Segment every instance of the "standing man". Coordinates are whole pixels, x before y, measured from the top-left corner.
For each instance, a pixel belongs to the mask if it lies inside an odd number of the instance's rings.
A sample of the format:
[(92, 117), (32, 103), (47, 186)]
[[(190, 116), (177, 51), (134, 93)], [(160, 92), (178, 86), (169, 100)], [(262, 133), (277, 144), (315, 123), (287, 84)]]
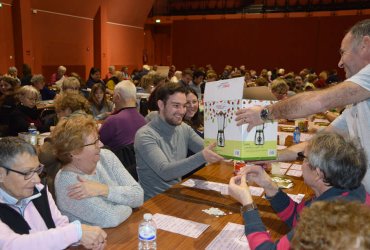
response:
[[(344, 135), (348, 136), (357, 141), (367, 154), (368, 168), (370, 167), (370, 64), (370, 18), (357, 23), (350, 29), (342, 40), (340, 52), (341, 56), (338, 66), (345, 69), (347, 80), (337, 85), (330, 88), (318, 91), (312, 91), (299, 94), (287, 99), (265, 107), (254, 107), (246, 109), (242, 109), (237, 112), (236, 120), (238, 125), (248, 123), (248, 132), (255, 126), (270, 120), (284, 118), (288, 119), (304, 117), (316, 113), (325, 111), (331, 108), (354, 104), (345, 110), (328, 128)], [(363, 181), (367, 191), (370, 192), (370, 171), (368, 171)]]
[[(158, 115), (153, 118), (152, 121), (143, 127), (137, 132), (134, 143), (139, 181), (144, 190), (144, 199), (147, 200), (152, 197), (167, 190), (173, 185), (180, 181), (181, 177), (207, 162), (212, 163), (222, 160), (224, 158), (211, 151), (216, 145), (211, 145), (205, 148), (203, 146), (203, 139), (197, 135), (191, 127), (181, 121), (186, 112), (186, 99), (185, 88), (178, 83), (174, 83), (170, 82), (165, 84), (158, 89), (157, 96), (157, 102), (159, 109)], [(188, 149), (196, 153), (187, 158)]]
[(112, 150), (116, 150), (125, 145), (133, 144), (136, 132), (140, 128), (146, 124), (145, 118), (140, 114), (136, 108), (136, 88), (134, 84), (129, 80), (124, 80), (117, 84), (114, 89), (113, 101), (115, 105), (115, 113), (108, 117), (104, 123), (99, 131), (100, 139), (103, 143), (105, 145), (109, 146)]

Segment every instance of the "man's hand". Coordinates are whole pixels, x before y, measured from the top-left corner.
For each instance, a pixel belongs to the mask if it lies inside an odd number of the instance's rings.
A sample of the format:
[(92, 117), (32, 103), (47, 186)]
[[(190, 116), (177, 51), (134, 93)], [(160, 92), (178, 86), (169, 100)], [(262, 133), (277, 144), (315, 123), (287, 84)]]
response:
[(82, 236), (80, 242), (85, 248), (89, 249), (93, 249), (100, 250), (105, 248), (107, 235), (100, 227), (95, 226), (91, 226), (83, 224), (81, 224), (82, 234)]
[(262, 166), (258, 165), (255, 165), (251, 166), (247, 166), (243, 169), (241, 174), (243, 175), (245, 174), (248, 181), (252, 181), (256, 183), (258, 185), (263, 188), (268, 196), (274, 196), (278, 191), (278, 186), (272, 181), (270, 177), (265, 171)]
[(86, 180), (79, 176), (77, 176), (78, 183), (75, 184), (68, 187), (68, 195), (70, 198), (79, 200), (81, 199), (93, 197), (98, 196), (107, 196), (109, 192), (109, 189), (107, 185), (99, 183), (94, 181)]
[(219, 155), (212, 151), (216, 147), (216, 143), (212, 143), (214, 144), (211, 144), (205, 148), (204, 148), (202, 152), (205, 159), (208, 163), (214, 163), (220, 161), (224, 159), (223, 157)]
[(264, 123), (265, 122), (261, 119), (260, 114), (262, 110), (265, 107), (257, 106), (253, 106), (255, 107), (241, 109), (236, 112), (236, 116), (235, 121), (236, 121), (238, 126), (242, 125), (243, 124), (248, 124), (247, 130), (248, 132), (252, 130), (252, 128), (256, 126)]
[(244, 206), (253, 203), (253, 200), (248, 186), (246, 182), (246, 175), (237, 175), (239, 176), (232, 177), (230, 180), (228, 188), (229, 192), (230, 197), (231, 196), (238, 201)]

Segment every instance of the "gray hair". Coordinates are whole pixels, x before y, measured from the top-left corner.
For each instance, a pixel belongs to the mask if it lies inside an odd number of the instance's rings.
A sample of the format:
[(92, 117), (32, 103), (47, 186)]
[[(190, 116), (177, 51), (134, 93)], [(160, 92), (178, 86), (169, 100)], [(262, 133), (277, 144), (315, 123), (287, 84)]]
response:
[(0, 166), (11, 168), (20, 154), (25, 153), (27, 153), (32, 156), (37, 156), (37, 153), (35, 148), (30, 144), (22, 139), (21, 139), (17, 137), (3, 137), (5, 138), (0, 138)]
[(366, 19), (356, 23), (353, 27), (351, 27), (347, 33), (350, 33), (352, 36), (353, 40), (353, 44), (354, 46), (359, 44), (364, 36), (370, 36), (370, 19)]
[(324, 132), (314, 136), (307, 146), (308, 154), (308, 161), (311, 169), (319, 168), (324, 173), (324, 181), (327, 185), (343, 189), (354, 189), (360, 186), (367, 169), (367, 163), (366, 156), (362, 148), (358, 148), (354, 142), (345, 140), (340, 134)]
[(24, 85), (26, 86), (22, 86), (19, 90), (18, 89), (17, 96), (24, 96), (28, 94), (32, 94), (33, 95), (38, 99), (40, 98), (40, 94), (38, 90), (34, 87), (30, 85)]
[(8, 74), (13, 74), (13, 73), (18, 71), (16, 67), (14, 66), (12, 66), (8, 68)]
[(65, 73), (67, 69), (66, 68), (66, 67), (61, 65), (61, 66), (58, 67), (58, 72), (63, 72), (63, 75)]
[(31, 81), (32, 84), (37, 84), (35, 83), (43, 82), (45, 78), (44, 77), (44, 76), (40, 74), (36, 74), (32, 76)]
[(114, 91), (115, 92), (121, 96), (124, 100), (131, 99), (136, 100), (136, 87), (131, 80), (123, 80), (116, 85)]

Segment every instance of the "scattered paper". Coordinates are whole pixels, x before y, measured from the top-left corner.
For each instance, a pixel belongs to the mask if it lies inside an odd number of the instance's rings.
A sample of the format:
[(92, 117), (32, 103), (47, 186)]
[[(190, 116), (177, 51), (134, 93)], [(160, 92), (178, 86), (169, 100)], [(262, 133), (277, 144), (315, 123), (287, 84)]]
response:
[(206, 250), (221, 250), (226, 249), (231, 250), (238, 249), (249, 250), (250, 248), (246, 237), (244, 233), (244, 225), (237, 224), (229, 222), (223, 229), (216, 237), (206, 248)]
[(298, 170), (291, 169), (285, 174), (290, 176), (301, 177), (302, 175), (302, 171)]
[(298, 170), (302, 171), (302, 165), (300, 164), (294, 164), (289, 168), (292, 170)]
[[(181, 185), (189, 187), (207, 190), (211, 190), (219, 192), (223, 195), (228, 195), (228, 184), (223, 183), (219, 183), (207, 181), (196, 179), (188, 179), (188, 180), (182, 183), (181, 184)], [(261, 196), (263, 192), (263, 188), (251, 186), (249, 186), (252, 196)]]
[(289, 168), (292, 164), (291, 163), (281, 162), (280, 163), (280, 168), (285, 169)]
[(153, 217), (158, 229), (160, 229), (171, 232), (175, 233), (194, 238), (198, 238), (209, 226), (209, 225), (192, 221), (176, 217), (157, 213)]
[(287, 194), (291, 199), (297, 203), (301, 203), (302, 199), (303, 201), (304, 195), (305, 194), (296, 194), (298, 195), (292, 194)]
[(315, 118), (313, 122), (316, 123), (330, 123), (330, 121), (326, 119)]

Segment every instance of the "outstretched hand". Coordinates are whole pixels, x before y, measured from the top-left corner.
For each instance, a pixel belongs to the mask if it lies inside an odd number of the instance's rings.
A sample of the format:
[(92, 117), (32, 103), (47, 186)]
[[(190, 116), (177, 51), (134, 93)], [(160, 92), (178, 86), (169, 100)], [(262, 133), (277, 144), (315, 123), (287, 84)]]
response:
[(245, 124), (248, 124), (247, 129), (248, 133), (249, 132), (251, 131), (253, 127), (263, 124), (264, 122), (261, 118), (260, 114), (263, 108), (264, 107), (258, 106), (253, 106), (255, 107), (241, 109), (236, 112), (236, 116), (235, 121), (236, 121), (238, 126)]
[(204, 148), (202, 152), (205, 159), (208, 163), (214, 163), (223, 160), (224, 158), (213, 151), (216, 146), (216, 143), (213, 143)]

